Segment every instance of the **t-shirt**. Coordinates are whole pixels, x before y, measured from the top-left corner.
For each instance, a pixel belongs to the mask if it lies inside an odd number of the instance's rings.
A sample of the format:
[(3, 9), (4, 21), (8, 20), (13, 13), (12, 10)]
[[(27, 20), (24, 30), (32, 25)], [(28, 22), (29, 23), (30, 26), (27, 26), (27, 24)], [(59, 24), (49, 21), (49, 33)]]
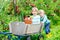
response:
[(45, 24), (49, 23), (50, 21), (45, 14), (44, 17), (40, 17), (40, 21)]
[(32, 16), (32, 24), (40, 24), (40, 16), (38, 15), (34, 16)]

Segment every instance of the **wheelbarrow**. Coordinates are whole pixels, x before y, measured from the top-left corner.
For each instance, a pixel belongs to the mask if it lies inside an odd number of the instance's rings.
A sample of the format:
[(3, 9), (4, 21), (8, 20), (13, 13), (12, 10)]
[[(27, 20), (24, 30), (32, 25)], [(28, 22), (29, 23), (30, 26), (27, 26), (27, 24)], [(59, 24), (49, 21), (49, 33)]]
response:
[(22, 37), (26, 36), (27, 37), (26, 40), (31, 40), (30, 35), (33, 34), (40, 33), (39, 37), (38, 35), (38, 40), (41, 40), (41, 37), (43, 39), (44, 38), (42, 34), (41, 33), (42, 26), (41, 28), (40, 24), (26, 24), (23, 22), (12, 22), (9, 24), (9, 28), (10, 32), (0, 32), (0, 34), (8, 35), (8, 40), (12, 40), (10, 39), (12, 38), (10, 34), (13, 34), (19, 38), (16, 40), (20, 40)]
[(18, 40), (20, 40), (21, 36), (24, 37), (22, 36), (27, 36), (26, 40), (31, 40), (30, 35), (33, 34), (40, 33), (39, 37), (38, 35), (38, 40), (40, 40), (44, 38), (42, 34), (41, 35), (42, 26), (39, 25), (41, 24), (26, 24), (23, 22), (13, 22), (9, 24), (10, 33), (14, 34), (18, 36)]

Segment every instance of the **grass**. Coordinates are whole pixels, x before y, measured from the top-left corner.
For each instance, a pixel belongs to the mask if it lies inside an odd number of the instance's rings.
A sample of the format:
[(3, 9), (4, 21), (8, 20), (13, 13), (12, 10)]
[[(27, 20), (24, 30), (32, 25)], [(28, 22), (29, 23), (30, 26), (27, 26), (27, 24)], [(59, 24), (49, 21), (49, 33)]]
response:
[(60, 40), (60, 25), (56, 26), (58, 25), (54, 26), (52, 26), (51, 31), (52, 36), (49, 38), (46, 37), (45, 40)]

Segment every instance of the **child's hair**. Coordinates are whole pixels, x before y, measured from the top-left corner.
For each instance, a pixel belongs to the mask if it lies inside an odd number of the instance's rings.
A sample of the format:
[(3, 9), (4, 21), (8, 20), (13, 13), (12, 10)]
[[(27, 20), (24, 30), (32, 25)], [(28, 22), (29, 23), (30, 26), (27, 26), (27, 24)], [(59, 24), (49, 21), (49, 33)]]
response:
[(43, 12), (45, 13), (45, 11), (41, 9), (38, 11), (38, 13)]
[(32, 10), (33, 11), (34, 10), (38, 12), (38, 8), (37, 7), (33, 7)]

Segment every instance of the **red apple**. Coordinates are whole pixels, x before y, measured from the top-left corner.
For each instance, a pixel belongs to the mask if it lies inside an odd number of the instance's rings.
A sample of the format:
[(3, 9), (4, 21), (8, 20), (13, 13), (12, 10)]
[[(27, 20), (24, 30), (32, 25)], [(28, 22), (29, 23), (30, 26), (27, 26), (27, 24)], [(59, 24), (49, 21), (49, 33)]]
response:
[(16, 6), (16, 10), (20, 7)]
[(29, 4), (33, 7), (35, 7), (35, 4)]
[(53, 2), (56, 2), (58, 0), (53, 0)]

